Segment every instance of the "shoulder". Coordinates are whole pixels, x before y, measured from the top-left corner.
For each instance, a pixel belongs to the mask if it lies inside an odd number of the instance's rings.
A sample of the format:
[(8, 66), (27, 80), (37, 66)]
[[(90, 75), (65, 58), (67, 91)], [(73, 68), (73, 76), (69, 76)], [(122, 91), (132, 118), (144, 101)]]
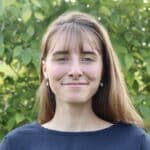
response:
[(131, 134), (135, 136), (141, 137), (142, 136), (146, 134), (146, 133), (145, 129), (137, 126), (138, 125), (127, 123), (122, 122), (118, 123), (118, 131), (125, 133), (129, 134), (127, 135)]
[(119, 122), (118, 125), (119, 123), (119, 128), (124, 131), (128, 131), (136, 133), (141, 133), (145, 132), (144, 128), (138, 127), (137, 125), (129, 123)]
[(124, 135), (126, 137), (133, 142), (134, 141), (139, 144), (140, 144), (141, 150), (150, 150), (150, 137), (148, 133), (146, 133), (145, 129), (137, 126), (133, 124), (120, 123), (120, 125), (118, 127), (118, 131)]
[(37, 135), (40, 131), (38, 127), (38, 123), (36, 122), (31, 123), (25, 124), (21, 126), (14, 129), (7, 134), (4, 138), (5, 141), (9, 141), (13, 140), (20, 141), (23, 139), (28, 138), (26, 137), (30, 138), (32, 135), (32, 137)]
[(13, 149), (17, 150), (21, 148), (19, 147), (22, 145), (27, 145), (27, 143), (32, 142), (33, 142), (33, 140), (37, 137), (39, 137), (36, 135), (39, 135), (40, 129), (38, 126), (38, 123), (34, 122), (32, 123), (23, 125), (14, 129), (7, 134), (3, 139), (0, 145), (0, 150), (2, 149), (4, 150), (12, 148), (10, 149), (15, 150)]
[(37, 124), (38, 123), (34, 122), (32, 123), (28, 124), (30, 123), (26, 124), (25, 124), (21, 126), (16, 128), (9, 132), (6, 136), (6, 138), (16, 137), (22, 135), (29, 134), (35, 132), (35, 134), (38, 130), (37, 129)]

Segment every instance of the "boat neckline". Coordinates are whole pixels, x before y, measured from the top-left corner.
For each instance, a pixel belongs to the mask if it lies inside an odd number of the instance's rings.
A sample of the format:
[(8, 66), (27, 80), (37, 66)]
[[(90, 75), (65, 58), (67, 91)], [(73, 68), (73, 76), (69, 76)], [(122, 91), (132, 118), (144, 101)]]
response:
[(90, 135), (92, 134), (101, 133), (112, 131), (114, 130), (112, 129), (114, 129), (122, 124), (121, 122), (114, 123), (114, 124), (108, 127), (100, 129), (83, 131), (69, 131), (59, 130), (51, 129), (43, 127), (40, 123), (37, 122), (35, 123), (39, 129), (43, 132), (56, 134), (61, 135), (84, 135), (89, 134), (87, 135), (91, 134)]

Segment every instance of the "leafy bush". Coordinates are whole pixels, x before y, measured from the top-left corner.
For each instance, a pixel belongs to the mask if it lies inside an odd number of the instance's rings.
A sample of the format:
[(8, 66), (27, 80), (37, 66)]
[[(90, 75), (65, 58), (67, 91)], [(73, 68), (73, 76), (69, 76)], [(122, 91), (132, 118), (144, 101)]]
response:
[(115, 49), (119, 57), (122, 66), (122, 70), (125, 75), (125, 79), (134, 104), (146, 123), (146, 127), (150, 130), (150, 103), (149, 99), (150, 95), (149, 90), (150, 92), (150, 54), (149, 47), (150, 49), (149, 36), (150, 30), (149, 25), (150, 3), (146, 1), (138, 0), (137, 1), (131, 0), (122, 1), (118, 0), (104, 0), (106, 1), (98, 0), (79, 0), (81, 1), (73, 0), (31, 0), (11, 0), (13, 1), (5, 0), (1, 0), (0, 3), (0, 100), (0, 139), (8, 132), (19, 125), (36, 120), (37, 115), (36, 114), (37, 110), (35, 97), (39, 82), (39, 67), (40, 45), (42, 36), (50, 22), (60, 14), (68, 10), (78, 10), (89, 13), (97, 18), (108, 29)]

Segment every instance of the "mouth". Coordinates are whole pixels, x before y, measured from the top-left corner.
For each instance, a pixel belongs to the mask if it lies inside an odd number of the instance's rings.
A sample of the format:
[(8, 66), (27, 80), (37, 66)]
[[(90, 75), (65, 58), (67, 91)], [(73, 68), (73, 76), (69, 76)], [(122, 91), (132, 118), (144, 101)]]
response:
[(73, 82), (71, 83), (62, 83), (62, 85), (73, 86), (77, 86), (88, 85), (88, 83), (74, 82), (76, 83)]

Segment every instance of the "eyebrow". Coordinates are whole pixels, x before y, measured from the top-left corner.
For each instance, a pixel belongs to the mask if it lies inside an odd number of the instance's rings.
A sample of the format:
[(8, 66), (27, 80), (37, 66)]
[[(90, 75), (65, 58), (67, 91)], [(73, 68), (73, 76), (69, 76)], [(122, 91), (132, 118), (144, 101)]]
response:
[(94, 55), (95, 55), (97, 54), (93, 51), (81, 51), (81, 54)]
[(61, 50), (55, 52), (54, 51), (53, 56), (62, 55), (68, 55), (69, 53), (69, 51)]
[[(69, 51), (64, 50), (60, 50), (55, 52), (54, 51), (53, 56), (62, 55), (68, 55), (69, 53)], [(82, 49), (81, 54), (91, 55), (95, 55), (97, 54), (93, 51), (83, 50)]]

